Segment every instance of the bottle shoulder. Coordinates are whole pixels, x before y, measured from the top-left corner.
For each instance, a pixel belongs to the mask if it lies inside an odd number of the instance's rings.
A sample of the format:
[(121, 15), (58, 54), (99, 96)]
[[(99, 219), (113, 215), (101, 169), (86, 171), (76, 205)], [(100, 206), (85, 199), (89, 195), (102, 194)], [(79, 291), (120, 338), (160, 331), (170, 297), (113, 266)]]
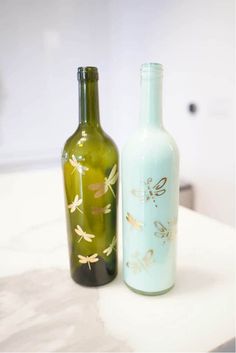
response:
[(111, 156), (118, 157), (118, 150), (116, 145), (110, 136), (103, 131), (99, 126), (99, 128), (79, 126), (77, 130), (69, 137), (65, 143), (63, 150), (63, 157), (66, 158), (71, 155), (84, 156), (93, 156), (93, 158), (106, 154), (106, 155), (110, 154)]
[(132, 136), (129, 139), (123, 148), (122, 153), (123, 156), (134, 155), (144, 156), (148, 155), (154, 158), (154, 157), (164, 153), (173, 154), (178, 158), (179, 154), (177, 145), (174, 139), (168, 131), (164, 129), (158, 129), (150, 128), (148, 129), (140, 129)]

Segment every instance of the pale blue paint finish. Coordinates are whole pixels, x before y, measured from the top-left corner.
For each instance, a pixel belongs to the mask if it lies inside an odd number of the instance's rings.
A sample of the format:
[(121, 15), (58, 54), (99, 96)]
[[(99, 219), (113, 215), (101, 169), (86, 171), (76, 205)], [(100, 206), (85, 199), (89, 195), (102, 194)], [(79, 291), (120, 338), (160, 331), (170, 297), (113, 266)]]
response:
[[(141, 74), (142, 78), (141, 128), (129, 141), (123, 150), (122, 159), (122, 181), (123, 203), (123, 226), (124, 280), (128, 285), (136, 290), (149, 293), (157, 293), (165, 290), (173, 286), (175, 279), (176, 247), (176, 234), (170, 239), (161, 239), (154, 222), (159, 222), (165, 227), (170, 227), (172, 233), (176, 233), (176, 225), (170, 226), (168, 222), (176, 222), (178, 214), (179, 182), (179, 161), (177, 148), (175, 142), (162, 126), (161, 94), (162, 90), (162, 70), (160, 64), (144, 64)], [(150, 177), (153, 181), (148, 184), (153, 187), (163, 178), (167, 178), (166, 184), (161, 188), (167, 190), (161, 195), (155, 197), (155, 204), (151, 198), (142, 202), (132, 191), (148, 194), (147, 182)], [(141, 229), (137, 230), (126, 220), (127, 211), (142, 224)], [(136, 265), (136, 274), (133, 270)]]

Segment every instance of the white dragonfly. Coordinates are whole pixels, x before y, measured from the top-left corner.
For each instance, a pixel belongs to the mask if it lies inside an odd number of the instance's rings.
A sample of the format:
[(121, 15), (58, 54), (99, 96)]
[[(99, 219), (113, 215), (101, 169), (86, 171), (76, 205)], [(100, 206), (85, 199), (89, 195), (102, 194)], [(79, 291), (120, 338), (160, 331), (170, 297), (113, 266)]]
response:
[(92, 242), (92, 239), (95, 238), (95, 235), (86, 233), (78, 224), (75, 229), (75, 231), (80, 237), (81, 238), (77, 241), (79, 242), (83, 239), (88, 242)]
[(76, 209), (81, 213), (83, 214), (83, 212), (79, 207), (82, 203), (82, 199), (78, 197), (80, 196), (76, 195), (73, 202), (72, 203), (68, 205), (68, 209), (69, 208), (71, 213), (75, 212)]
[(117, 249), (115, 248), (116, 244), (116, 236), (114, 236), (111, 243), (103, 252), (105, 254), (107, 255), (105, 256), (109, 256), (112, 252), (112, 251)]
[(75, 156), (76, 155), (72, 155), (72, 158), (70, 159), (69, 160), (70, 163), (74, 168), (71, 174), (73, 174), (76, 169), (80, 174), (85, 175), (85, 172), (89, 170), (89, 168), (80, 164), (77, 160)]
[(112, 187), (116, 182), (118, 178), (117, 165), (115, 164), (112, 169), (107, 179), (107, 177), (104, 178), (104, 182), (102, 182), (88, 185), (89, 189), (95, 191), (94, 197), (97, 198), (101, 197), (102, 196), (110, 189), (115, 199), (116, 197), (116, 196)]
[(100, 260), (98, 258), (97, 256), (99, 255), (96, 253), (90, 256), (86, 256), (78, 255), (79, 261), (80, 263), (84, 264), (88, 264), (89, 270), (91, 270), (91, 263), (95, 263)]

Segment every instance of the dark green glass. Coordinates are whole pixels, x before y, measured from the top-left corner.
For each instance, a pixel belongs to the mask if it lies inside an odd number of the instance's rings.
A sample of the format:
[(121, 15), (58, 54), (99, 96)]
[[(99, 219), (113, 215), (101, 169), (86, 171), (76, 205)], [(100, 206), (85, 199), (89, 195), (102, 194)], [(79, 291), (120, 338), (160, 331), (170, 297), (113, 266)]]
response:
[(77, 283), (87, 286), (98, 286), (110, 282), (117, 275), (117, 250), (116, 246), (117, 230), (118, 173), (118, 149), (110, 137), (101, 129), (99, 115), (98, 82), (98, 70), (94, 67), (78, 68), (79, 94), (79, 125), (76, 131), (67, 141), (63, 150), (62, 161), (64, 179), (66, 210), (71, 276)]

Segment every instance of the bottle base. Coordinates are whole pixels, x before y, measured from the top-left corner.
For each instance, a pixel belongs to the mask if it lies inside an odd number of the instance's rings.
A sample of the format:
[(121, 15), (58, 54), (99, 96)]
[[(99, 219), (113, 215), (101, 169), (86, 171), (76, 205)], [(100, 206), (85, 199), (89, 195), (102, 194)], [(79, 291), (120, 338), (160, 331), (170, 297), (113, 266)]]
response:
[(99, 259), (101, 260), (96, 263), (95, 263), (89, 268), (87, 264), (82, 265), (78, 267), (73, 270), (71, 270), (71, 276), (74, 281), (78, 284), (87, 287), (94, 287), (101, 286), (107, 284), (113, 280), (116, 276), (117, 275), (116, 264), (115, 262), (110, 265), (105, 262), (102, 258)]
[(80, 281), (75, 277), (72, 275), (71, 276), (72, 280), (77, 284), (83, 287), (91, 288), (94, 287), (98, 287), (106, 285), (113, 281), (117, 276), (117, 273), (105, 281), (98, 281), (93, 283), (85, 281)]
[(171, 290), (175, 285), (174, 283), (171, 287), (170, 287), (164, 290), (155, 292), (148, 292), (139, 290), (132, 287), (125, 282), (124, 282), (128, 288), (137, 294), (149, 296), (157, 296), (165, 294)]

